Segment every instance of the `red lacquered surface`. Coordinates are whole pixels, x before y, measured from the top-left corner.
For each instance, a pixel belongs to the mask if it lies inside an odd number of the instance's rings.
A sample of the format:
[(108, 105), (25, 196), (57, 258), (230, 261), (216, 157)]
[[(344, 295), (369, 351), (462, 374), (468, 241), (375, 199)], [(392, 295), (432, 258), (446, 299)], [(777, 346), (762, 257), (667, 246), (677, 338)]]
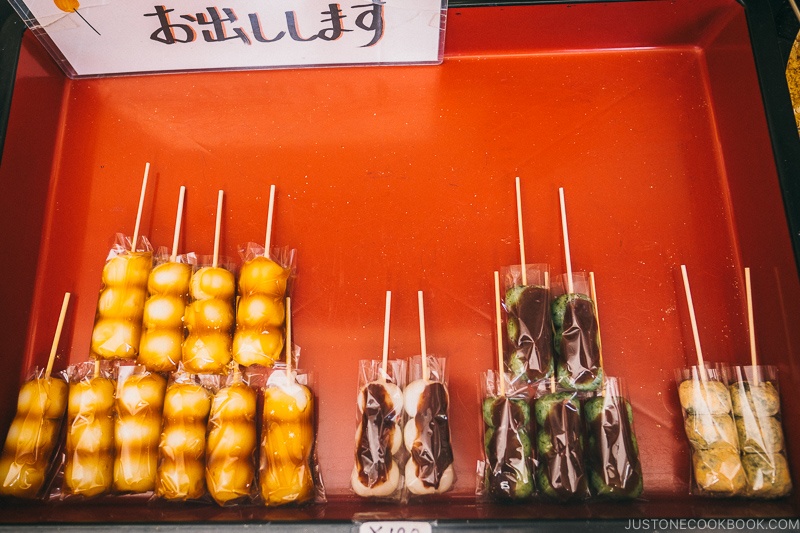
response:
[[(800, 406), (790, 395), (800, 383), (798, 364), (800, 293), (742, 8), (734, 1), (720, 0), (697, 6), (688, 1), (450, 9), (445, 62), (441, 66), (214, 73), (65, 81), (30, 35), (26, 35), (0, 179), (12, 195), (4, 198), (3, 245), (12, 252), (3, 267), (4, 319), (15, 327), (3, 328), (4, 353), (2, 434), (12, 417), (17, 384), (30, 364), (44, 365), (64, 290), (75, 293), (60, 366), (86, 359), (101, 270), (115, 231), (132, 233), (144, 163), (152, 168), (142, 228), (155, 245), (170, 245), (179, 186), (188, 186), (182, 250), (212, 253), (217, 190), (225, 190), (222, 253), (236, 258), (239, 244), (263, 241), (269, 184), (278, 186), (273, 243), (298, 249), (298, 277), (293, 296), (295, 340), (302, 347), (301, 366), (315, 372), (319, 404), (319, 456), (330, 504), (299, 511), (104, 504), (59, 507), (58, 516), (35, 506), (3, 510), (6, 521), (347, 519), (388, 515), (415, 518), (465, 519), (678, 516), (781, 516), (798, 514), (798, 497), (775, 503), (712, 502), (688, 498), (688, 455), (673, 379), (673, 369), (695, 362), (677, 267), (687, 264), (706, 358), (710, 362), (748, 362), (742, 266), (753, 267), (757, 335), (764, 362), (780, 366), (786, 420), (798, 420)], [(492, 271), (518, 261), (514, 177), (522, 178), (528, 261), (551, 263), (553, 273), (564, 270), (557, 187), (565, 187), (574, 270), (595, 271), (607, 372), (625, 377), (630, 390), (645, 479), (646, 501), (626, 504), (496, 506), (474, 503), (475, 467), (480, 451), (477, 377), (494, 362)], [(385, 290), (393, 290), (391, 357), (408, 357), (419, 352), (416, 290), (425, 291), (428, 351), (448, 357), (457, 487), (439, 500), (453, 505), (413, 505), (398, 511), (354, 500), (347, 489), (353, 461), (358, 359), (380, 357)], [(792, 463), (800, 465), (800, 435), (786, 423)]]

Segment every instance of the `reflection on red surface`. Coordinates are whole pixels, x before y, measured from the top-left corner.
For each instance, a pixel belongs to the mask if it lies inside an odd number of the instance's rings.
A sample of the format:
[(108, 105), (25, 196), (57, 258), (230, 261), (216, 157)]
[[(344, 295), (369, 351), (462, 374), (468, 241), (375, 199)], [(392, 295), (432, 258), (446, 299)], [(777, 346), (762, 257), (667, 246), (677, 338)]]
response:
[[(348, 487), (353, 462), (351, 418), (358, 360), (379, 356), (385, 290), (394, 295), (390, 357), (408, 357), (419, 351), (415, 291), (426, 291), (428, 349), (450, 360), (451, 426), (457, 481), (448, 506), (414, 505), (402, 511), (407, 517), (508, 518), (668, 516), (797, 515), (800, 499), (763, 505), (688, 499), (688, 459), (672, 372), (694, 358), (676, 273), (679, 263), (689, 267), (704, 353), (710, 362), (747, 362), (742, 266), (753, 268), (757, 335), (764, 362), (779, 365), (784, 391), (800, 384), (799, 289), (743, 11), (734, 0), (654, 2), (450, 9), (445, 62), (440, 66), (211, 73), (67, 81), (29, 33), (25, 38), (0, 177), (3, 225), (2, 310), (2, 405), (13, 406), (18, 382), (29, 364), (46, 361), (60, 297), (68, 289), (76, 296), (59, 365), (86, 359), (101, 270), (115, 231), (132, 233), (143, 164), (153, 165), (142, 229), (155, 245), (171, 245), (175, 195), (180, 185), (188, 186), (181, 250), (211, 254), (217, 189), (226, 190), (221, 253), (236, 258), (238, 246), (263, 237), (270, 183), (278, 186), (273, 244), (298, 248), (294, 336), (302, 348), (301, 367), (315, 371), (318, 378), (320, 462), (330, 502), (325, 510), (288, 511), (151, 508), (109, 506), (110, 519), (205, 520), (262, 517), (346, 519), (374, 514), (375, 507), (351, 498)], [(568, 193), (573, 269), (596, 272), (606, 370), (626, 378), (634, 411), (648, 501), (628, 505), (494, 507), (473, 504), (475, 465), (479, 452), (478, 372), (494, 364), (492, 271), (518, 261), (513, 177), (523, 179), (528, 261), (550, 263), (553, 274), (563, 269), (557, 188), (564, 185)], [(98, 520), (80, 506), (42, 519)], [(800, 437), (787, 426), (790, 462), (800, 466)], [(39, 520), (43, 513), (23, 509), (4, 512), (6, 520)], [(786, 399), (785, 419), (798, 420), (800, 404)], [(0, 413), (0, 433), (4, 434), (13, 413), (10, 407)]]

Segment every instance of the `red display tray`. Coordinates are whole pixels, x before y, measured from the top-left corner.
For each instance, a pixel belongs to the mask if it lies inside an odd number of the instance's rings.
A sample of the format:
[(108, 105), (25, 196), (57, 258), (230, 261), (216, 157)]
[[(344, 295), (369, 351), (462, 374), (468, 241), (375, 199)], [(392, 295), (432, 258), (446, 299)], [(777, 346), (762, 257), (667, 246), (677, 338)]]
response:
[[(278, 186), (273, 244), (297, 248), (297, 278), (293, 295), (295, 341), (302, 347), (301, 366), (315, 373), (319, 410), (319, 458), (329, 503), (300, 509), (230, 508), (117, 500), (53, 506), (35, 503), (2, 507), (0, 522), (169, 522), (283, 520), (344, 521), (397, 517), (431, 520), (518, 520), (666, 517), (778, 517), (799, 515), (800, 495), (772, 503), (689, 497), (689, 458), (672, 371), (695, 362), (678, 265), (687, 264), (706, 359), (712, 363), (748, 363), (743, 267), (752, 268), (756, 334), (762, 362), (779, 366), (790, 463), (800, 469), (800, 403), (792, 398), (800, 383), (800, 285), (743, 5), (732, 0), (658, 1), (450, 8), (448, 15), (445, 60), (438, 66), (253, 71), (67, 80), (29, 32), (23, 40), (0, 175), (0, 245), (7, 253), (1, 272), (0, 436), (5, 434), (13, 414), (19, 384), (32, 366), (45, 364), (63, 294), (74, 293), (56, 368), (86, 360), (103, 264), (115, 232), (132, 233), (144, 164), (152, 164), (142, 229), (155, 245), (171, 246), (178, 187), (187, 185), (182, 251), (212, 252), (217, 191), (225, 190), (221, 253), (236, 258), (239, 244), (263, 240), (270, 183)], [(476, 464), (480, 453), (479, 374), (494, 365), (493, 271), (518, 262), (514, 176), (521, 177), (528, 262), (548, 262), (554, 274), (564, 269), (557, 187), (565, 187), (574, 271), (595, 271), (606, 371), (628, 380), (643, 465), (645, 492), (640, 502), (618, 503), (496, 505), (475, 500)], [(349, 491), (356, 417), (357, 360), (381, 357), (384, 291), (393, 291), (390, 357), (407, 358), (420, 352), (416, 291), (425, 291), (428, 351), (448, 358), (456, 489), (432, 502), (398, 507), (359, 501)]]

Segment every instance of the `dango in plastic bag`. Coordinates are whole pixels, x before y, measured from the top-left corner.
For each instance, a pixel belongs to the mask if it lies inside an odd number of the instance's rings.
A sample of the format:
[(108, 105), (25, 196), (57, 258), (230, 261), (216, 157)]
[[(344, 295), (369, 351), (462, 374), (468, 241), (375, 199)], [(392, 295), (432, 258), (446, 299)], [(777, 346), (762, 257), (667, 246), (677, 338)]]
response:
[(116, 376), (117, 368), (112, 362), (96, 360), (77, 364), (67, 368), (67, 374), (70, 381), (69, 390), (66, 447), (63, 486), (63, 497), (77, 496), (93, 497), (109, 493), (112, 489), (113, 479), (115, 448), (114, 444)]
[(251, 500), (255, 491), (255, 463), (257, 440), (256, 418), (257, 414), (257, 391), (249, 385), (249, 380), (239, 372), (236, 365), (233, 370), (225, 379), (225, 385), (216, 392), (212, 400), (208, 423), (205, 472), (206, 486), (211, 497), (220, 505), (233, 505)]
[(315, 499), (325, 500), (321, 484), (314, 477), (318, 475), (315, 458), (316, 431), (315, 402), (308, 374), (298, 370), (287, 372), (285, 367), (278, 366), (270, 374), (264, 390), (264, 405), (261, 430), (260, 467), (259, 478), (261, 498), (266, 506), (277, 506), (309, 502)]
[(220, 262), (213, 266), (213, 262), (201, 259), (200, 263), (208, 266), (197, 266), (192, 274), (190, 285), (190, 303), (186, 308), (184, 318), (186, 335), (182, 350), (182, 361), (186, 372), (200, 374), (222, 374), (231, 360), (232, 338), (234, 318), (235, 276), (231, 264)]
[(130, 238), (117, 233), (115, 243), (108, 254), (102, 274), (102, 287), (99, 295), (91, 340), (91, 354), (93, 358), (106, 359), (134, 359), (138, 356), (144, 307), (147, 294), (148, 277), (152, 268), (152, 247), (145, 237), (141, 237), (134, 251)]
[(163, 248), (157, 256), (154, 267), (149, 275), (147, 285), (148, 297), (144, 305), (143, 321), (142, 325), (143, 329), (137, 362), (144, 365), (149, 371), (167, 372), (176, 370), (181, 359), (184, 336), (184, 315), (189, 296), (190, 281), (192, 273), (192, 263), (196, 261), (193, 254), (177, 256), (173, 259)]
[(569, 289), (566, 275), (561, 276), (553, 285), (552, 291), (554, 299), (551, 305), (552, 319), (554, 330), (554, 346), (557, 357), (556, 376), (560, 386), (566, 389), (584, 391), (595, 391), (602, 383), (603, 370), (601, 365), (600, 350), (598, 339), (598, 325), (595, 313), (594, 303), (590, 297), (590, 285), (586, 273), (575, 273), (572, 277), (573, 282), (572, 293)]
[(287, 294), (287, 285), (292, 271), (294, 259), (294, 250), (282, 249), (274, 249), (268, 257), (262, 247), (253, 243), (248, 243), (242, 251), (243, 264), (239, 274), (236, 313), (236, 328), (234, 336), (232, 354), (234, 361), (244, 366), (258, 365), (269, 367), (282, 358), (285, 336), (285, 308), (284, 301)]
[(0, 496), (10, 496), (28, 499), (44, 497), (48, 492), (47, 482), (52, 478), (51, 471), (59, 444), (61, 431), (66, 412), (68, 393), (68, 385), (62, 373), (47, 375), (44, 370), (36, 370), (31, 378), (22, 385), (19, 392), (16, 414), (11, 423), (0, 458)]
[(590, 496), (586, 466), (584, 462), (584, 424), (581, 407), (581, 402), (577, 392), (558, 390), (552, 386), (545, 394), (536, 397), (534, 409), (537, 428), (537, 447), (539, 463), (537, 469), (536, 480), (541, 493), (550, 498), (560, 501), (583, 500)]
[(741, 495), (746, 487), (745, 473), (739, 456), (738, 439), (732, 413), (731, 397), (719, 371), (712, 368), (694, 366), (675, 371), (679, 397), (684, 417), (684, 429), (690, 445), (692, 483), (691, 488), (692, 494), (708, 496), (730, 496)]
[(449, 417), (449, 396), (445, 371), (445, 359), (427, 355), (425, 365), (427, 372), (423, 367), (422, 356), (414, 356), (409, 362), (409, 382), (404, 391), (404, 407), (408, 418), (404, 431), (404, 439), (405, 445), (411, 456), (405, 466), (405, 483), (409, 493), (421, 496), (443, 493), (451, 489), (455, 481), (455, 473), (453, 465), (453, 451), (450, 438)]
[(162, 413), (167, 382), (160, 374), (147, 371), (143, 365), (120, 365), (117, 386), (115, 431), (114, 436), (115, 455), (114, 466), (114, 490), (121, 493), (146, 493), (154, 490), (157, 478), (158, 448), (162, 423)]
[(632, 499), (640, 496), (643, 489), (642, 467), (639, 458), (639, 449), (633, 423), (633, 412), (621, 379), (607, 376), (599, 395), (584, 402), (584, 411), (588, 437), (588, 465), (590, 485), (596, 495), (613, 499)]
[(792, 490), (792, 482), (785, 447), (781, 418), (780, 398), (777, 375), (777, 368), (773, 366), (736, 366), (726, 370), (732, 402), (732, 410), (738, 437), (742, 463), (747, 481), (747, 496), (767, 499), (788, 496)]
[(208, 386), (209, 381), (218, 383), (218, 376), (199, 376), (178, 370), (172, 376), (166, 390), (163, 413), (163, 426), (159, 444), (159, 456), (156, 495), (167, 500), (178, 501), (198, 499), (205, 495), (205, 468), (206, 432), (211, 405), (212, 393)]
[(478, 495), (487, 495), (492, 499), (504, 501), (516, 501), (528, 499), (535, 494), (534, 474), (537, 462), (536, 453), (532, 438), (535, 434), (535, 425), (531, 413), (531, 402), (529, 388), (520, 384), (514, 388), (513, 381), (501, 393), (498, 381), (506, 377), (491, 370), (483, 374), (481, 381), (482, 399), (481, 405), (483, 428), (483, 455), (479, 478)]
[(503, 304), (506, 314), (506, 322), (505, 365), (508, 372), (513, 376), (515, 381), (521, 378), (531, 382), (550, 378), (554, 371), (553, 346), (553, 330), (550, 307), (550, 293), (548, 268), (546, 264), (525, 265), (527, 286), (523, 284), (520, 266), (507, 267), (502, 271), (505, 282), (505, 293)]
[(356, 432), (355, 462), (351, 478), (351, 488), (360, 497), (399, 500), (402, 496), (402, 461), (404, 453), (403, 441), (404, 391), (406, 375), (406, 362), (398, 360), (387, 361), (387, 369), (385, 374), (380, 360), (360, 360), (359, 366), (358, 409), (358, 424)]

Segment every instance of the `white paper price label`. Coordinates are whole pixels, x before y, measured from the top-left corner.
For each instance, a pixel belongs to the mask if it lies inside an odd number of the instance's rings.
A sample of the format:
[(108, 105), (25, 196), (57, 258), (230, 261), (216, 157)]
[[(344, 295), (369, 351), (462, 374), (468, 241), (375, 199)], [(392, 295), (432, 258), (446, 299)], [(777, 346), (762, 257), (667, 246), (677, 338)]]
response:
[(431, 533), (432, 529), (431, 524), (427, 522), (401, 521), (376, 521), (372, 522), (366, 522), (362, 523), (359, 529), (359, 533)]

